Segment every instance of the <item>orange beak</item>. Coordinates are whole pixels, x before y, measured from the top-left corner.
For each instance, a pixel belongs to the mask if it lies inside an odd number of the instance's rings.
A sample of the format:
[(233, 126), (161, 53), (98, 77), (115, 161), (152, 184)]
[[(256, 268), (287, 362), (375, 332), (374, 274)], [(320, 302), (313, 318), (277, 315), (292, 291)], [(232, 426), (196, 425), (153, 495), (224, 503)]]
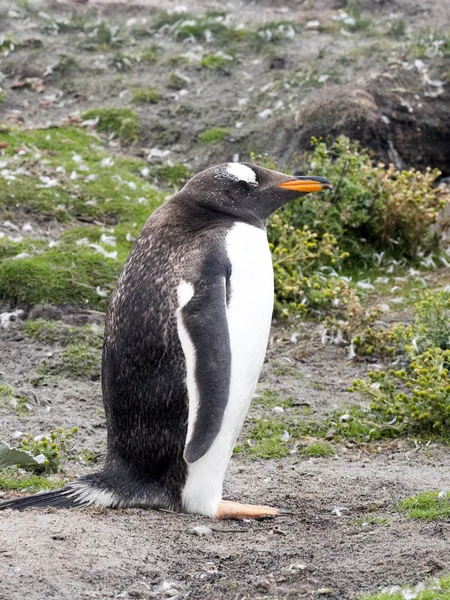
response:
[(298, 178), (286, 181), (278, 185), (283, 189), (287, 189), (301, 193), (305, 193), (316, 192), (321, 191), (325, 189), (331, 189), (332, 187), (331, 183), (326, 179), (322, 177), (298, 177)]

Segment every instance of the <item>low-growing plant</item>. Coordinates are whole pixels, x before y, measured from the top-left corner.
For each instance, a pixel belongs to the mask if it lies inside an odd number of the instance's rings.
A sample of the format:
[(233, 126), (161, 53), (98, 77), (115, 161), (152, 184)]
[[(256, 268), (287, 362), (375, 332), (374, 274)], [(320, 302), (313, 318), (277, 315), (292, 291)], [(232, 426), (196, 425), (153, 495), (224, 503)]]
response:
[(20, 418), (26, 417), (30, 411), (28, 405), (29, 399), (26, 395), (15, 392), (14, 388), (6, 384), (0, 384), (0, 407), (3, 406), (12, 409), (16, 414)]
[(60, 343), (66, 346), (72, 344), (86, 344), (92, 348), (101, 348), (103, 339), (103, 328), (96, 325), (70, 326), (60, 321), (48, 321), (42, 318), (33, 320), (27, 320), (25, 324), (25, 332), (30, 338), (47, 344)]
[(227, 65), (234, 59), (229, 55), (222, 53), (211, 54), (208, 54), (203, 57), (200, 64), (204, 68), (211, 70), (218, 70), (222, 69)]
[(448, 439), (448, 432), (450, 428), (450, 379), (447, 366), (450, 360), (450, 350), (443, 351), (439, 348), (432, 348), (415, 358), (408, 368), (397, 371), (391, 370), (387, 373), (383, 371), (377, 371), (369, 372), (369, 381), (359, 379), (355, 380), (350, 390), (359, 393), (363, 399), (370, 401), (370, 410), (376, 415), (398, 425), (401, 431), (405, 433), (434, 434), (442, 438)]
[(446, 493), (436, 491), (420, 492), (418, 495), (403, 499), (398, 504), (398, 508), (407, 514), (410, 518), (428, 521), (443, 519), (448, 520), (450, 517), (450, 492)]
[(82, 115), (83, 120), (97, 120), (97, 130), (109, 134), (115, 134), (123, 141), (129, 143), (136, 141), (139, 131), (138, 118), (134, 111), (128, 108), (96, 108), (85, 111)]
[(30, 494), (39, 492), (41, 491), (57, 489), (64, 485), (65, 481), (57, 479), (50, 479), (44, 476), (25, 474), (11, 469), (0, 474), (0, 489), (6, 491), (17, 491), (26, 492)]
[(334, 451), (330, 444), (323, 442), (317, 441), (319, 442), (314, 442), (309, 444), (301, 450), (303, 455), (310, 457), (326, 457), (334, 455)]
[(43, 375), (59, 375), (69, 377), (82, 379), (97, 380), (100, 378), (101, 364), (101, 352), (99, 348), (92, 347), (83, 343), (69, 344), (62, 353), (54, 356), (50, 359), (46, 359), (36, 370), (37, 373)]
[(216, 144), (221, 142), (229, 136), (231, 132), (231, 128), (221, 127), (215, 127), (206, 130), (200, 134), (199, 139), (198, 137), (200, 143), (209, 145)]
[(174, 186), (179, 187), (188, 181), (192, 176), (192, 172), (182, 163), (176, 163), (172, 164), (168, 164), (161, 166), (157, 168), (156, 173), (157, 177), (162, 180), (166, 183)]
[(37, 474), (48, 473), (55, 473), (59, 471), (60, 465), (62, 460), (67, 454), (71, 446), (71, 438), (79, 431), (76, 426), (71, 429), (65, 429), (59, 428), (51, 432), (49, 437), (40, 436), (36, 439), (32, 434), (22, 440), (22, 449), (32, 454), (33, 456), (44, 455), (45, 459), (42, 463), (35, 465), (27, 465), (26, 469), (32, 471)]
[(161, 98), (161, 93), (153, 88), (141, 88), (134, 91), (132, 97), (132, 102), (140, 104), (156, 104)]

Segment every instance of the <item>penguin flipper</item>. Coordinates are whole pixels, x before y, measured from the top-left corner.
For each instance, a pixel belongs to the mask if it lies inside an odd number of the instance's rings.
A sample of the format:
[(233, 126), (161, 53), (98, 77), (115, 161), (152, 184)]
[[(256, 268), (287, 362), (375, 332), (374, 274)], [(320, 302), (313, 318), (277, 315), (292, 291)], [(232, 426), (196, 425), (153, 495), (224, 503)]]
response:
[(229, 395), (231, 372), (231, 351), (226, 309), (226, 278), (223, 274), (212, 269), (192, 289), (192, 297), (180, 309), (178, 315), (178, 332), (186, 360), (189, 403), (189, 411), (188, 428), (184, 456), (187, 463), (193, 463), (200, 459), (210, 448), (220, 430)]

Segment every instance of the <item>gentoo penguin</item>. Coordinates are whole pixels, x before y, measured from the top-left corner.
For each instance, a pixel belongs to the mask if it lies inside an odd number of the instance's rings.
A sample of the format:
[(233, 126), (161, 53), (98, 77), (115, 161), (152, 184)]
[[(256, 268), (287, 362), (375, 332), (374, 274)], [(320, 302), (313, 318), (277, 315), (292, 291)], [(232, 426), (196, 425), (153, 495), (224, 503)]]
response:
[(263, 220), (278, 208), (299, 196), (332, 187), (323, 177), (294, 177), (246, 163), (228, 163), (213, 167), (199, 173), (152, 214), (141, 231), (122, 270), (111, 298), (106, 319), (102, 366), (102, 387), (108, 433), (106, 462), (102, 471), (79, 479), (59, 490), (4, 502), (0, 508), (24, 509), (31, 506), (76, 507), (139, 507), (160, 508), (221, 518), (243, 518), (277, 514), (277, 509), (222, 500), (222, 488), (226, 469), (256, 386), (266, 351), (273, 307), (273, 270)]

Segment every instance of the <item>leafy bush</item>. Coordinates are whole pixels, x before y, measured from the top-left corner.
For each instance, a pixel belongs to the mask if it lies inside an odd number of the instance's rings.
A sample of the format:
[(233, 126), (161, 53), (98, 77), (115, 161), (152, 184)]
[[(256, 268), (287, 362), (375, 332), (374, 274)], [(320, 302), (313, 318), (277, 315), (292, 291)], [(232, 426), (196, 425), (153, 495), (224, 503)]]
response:
[(325, 194), (310, 195), (289, 204), (284, 210), (284, 218), (297, 228), (307, 225), (321, 236), (326, 232), (334, 235), (341, 248), (350, 253), (353, 262), (372, 259), (373, 250), (386, 251), (395, 256), (416, 257), (420, 249), (431, 250), (437, 246), (439, 238), (437, 219), (438, 212), (450, 198), (442, 188), (434, 187), (434, 182), (440, 173), (429, 169), (424, 173), (413, 170), (397, 171), (391, 164), (387, 169), (382, 163), (373, 167), (369, 154), (344, 137), (339, 137), (329, 148), (324, 142), (312, 139), (314, 149), (308, 156), (304, 171), (327, 177), (333, 182), (334, 190)]
[(450, 350), (443, 351), (439, 348), (432, 348), (417, 357), (406, 370), (383, 372), (385, 371), (369, 372), (369, 382), (359, 379), (355, 380), (349, 391), (356, 391), (366, 400), (370, 400), (370, 408), (372, 412), (389, 421), (399, 423), (404, 432), (433, 433), (443, 437), (448, 436), (450, 424), (450, 379), (447, 367), (450, 359)]
[(396, 349), (397, 353), (406, 354), (412, 357), (434, 347), (443, 350), (450, 350), (450, 293), (444, 290), (432, 290), (425, 292), (415, 305), (415, 313), (414, 323), (408, 326), (398, 325), (390, 331), (391, 343)]
[(320, 308), (329, 307), (336, 298), (341, 294), (347, 283), (338, 276), (334, 268), (341, 264), (348, 254), (340, 252), (336, 240), (333, 235), (325, 233), (321, 239), (306, 226), (298, 229), (284, 221), (280, 215), (276, 214), (272, 218), (268, 226), (269, 245), (272, 251), (275, 277), (275, 313), (279, 316), (287, 316), (296, 311), (305, 312), (310, 308)]

